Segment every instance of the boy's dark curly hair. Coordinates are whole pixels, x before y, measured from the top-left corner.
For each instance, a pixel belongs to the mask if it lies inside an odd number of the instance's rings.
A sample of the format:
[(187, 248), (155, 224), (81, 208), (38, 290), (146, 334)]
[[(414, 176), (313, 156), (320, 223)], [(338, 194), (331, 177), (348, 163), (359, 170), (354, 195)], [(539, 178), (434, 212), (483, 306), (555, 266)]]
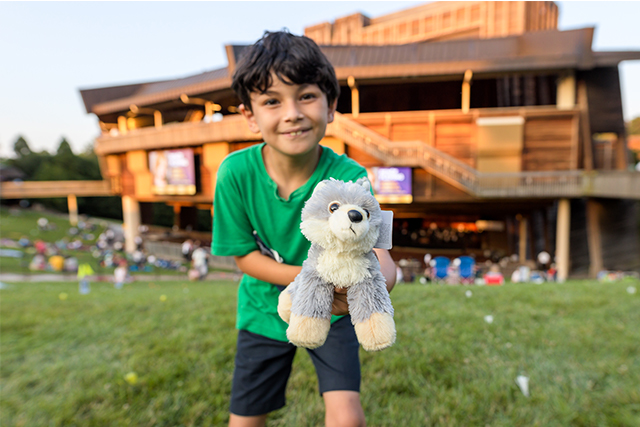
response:
[(329, 106), (339, 97), (340, 89), (333, 67), (315, 42), (308, 37), (292, 35), (287, 31), (271, 32), (265, 31), (263, 37), (254, 44), (247, 48), (242, 53), (233, 76), (232, 87), (246, 108), (251, 112), (250, 92), (264, 92), (273, 84), (271, 71), (285, 84), (316, 84), (326, 96)]

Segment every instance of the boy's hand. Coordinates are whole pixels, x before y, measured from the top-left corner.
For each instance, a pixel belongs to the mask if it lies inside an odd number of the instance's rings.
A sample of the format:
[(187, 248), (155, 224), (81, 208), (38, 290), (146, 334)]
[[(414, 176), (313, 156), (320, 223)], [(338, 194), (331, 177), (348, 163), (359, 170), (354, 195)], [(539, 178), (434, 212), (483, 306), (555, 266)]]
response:
[(334, 299), (332, 305), (332, 309), (331, 313), (338, 316), (345, 315), (349, 314), (349, 308), (347, 300), (347, 288), (336, 288), (334, 292)]

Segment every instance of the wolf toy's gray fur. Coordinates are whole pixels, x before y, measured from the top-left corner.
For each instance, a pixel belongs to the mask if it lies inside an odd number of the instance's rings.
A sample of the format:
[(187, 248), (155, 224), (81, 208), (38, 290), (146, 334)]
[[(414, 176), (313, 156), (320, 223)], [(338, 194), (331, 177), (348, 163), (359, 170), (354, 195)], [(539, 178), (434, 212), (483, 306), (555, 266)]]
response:
[[(369, 182), (365, 179), (347, 183), (331, 179), (320, 183), (303, 209), (301, 228), (303, 233), (312, 243), (307, 259), (303, 264), (301, 273), (281, 294), (278, 310), (282, 318), (290, 324), (286, 334), (294, 345), (313, 348), (323, 345), (328, 331), (335, 287), (347, 288), (347, 298), (352, 321), (359, 340), (366, 350), (379, 350), (392, 345), (395, 340), (395, 327), (393, 323), (393, 309), (379, 263), (372, 250), (378, 238), (382, 217), (380, 206), (369, 190)], [(336, 202), (340, 208), (333, 211), (329, 207)], [(352, 211), (360, 212), (360, 216)]]

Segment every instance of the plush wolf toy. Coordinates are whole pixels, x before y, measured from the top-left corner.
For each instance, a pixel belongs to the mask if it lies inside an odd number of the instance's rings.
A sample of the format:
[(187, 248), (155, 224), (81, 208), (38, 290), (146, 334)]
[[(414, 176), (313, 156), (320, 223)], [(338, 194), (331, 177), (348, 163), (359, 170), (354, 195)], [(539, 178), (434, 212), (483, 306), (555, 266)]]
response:
[(363, 177), (355, 183), (340, 181), (333, 179), (320, 182), (302, 210), (301, 231), (312, 244), (300, 273), (290, 285), (279, 295), (278, 314), (288, 324), (287, 337), (294, 345), (313, 349), (324, 344), (330, 327), (331, 310), (335, 288), (346, 288), (351, 318), (359, 341), (365, 350), (371, 351), (380, 350), (393, 345), (396, 336), (393, 310), (384, 277), (380, 271), (380, 265), (372, 250), (377, 241), (382, 220), (382, 214), (377, 200), (371, 195), (369, 181)]

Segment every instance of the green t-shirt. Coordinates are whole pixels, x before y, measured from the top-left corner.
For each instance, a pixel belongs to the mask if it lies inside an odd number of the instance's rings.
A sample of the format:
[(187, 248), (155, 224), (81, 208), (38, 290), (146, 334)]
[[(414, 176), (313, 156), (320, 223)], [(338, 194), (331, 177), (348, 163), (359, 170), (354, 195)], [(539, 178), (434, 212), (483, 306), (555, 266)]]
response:
[[(212, 254), (220, 256), (242, 256), (259, 249), (253, 235), (254, 230), (268, 247), (278, 252), (286, 264), (301, 266), (307, 255), (311, 243), (300, 232), (301, 210), (318, 182), (330, 178), (354, 182), (361, 177), (366, 177), (366, 169), (345, 155), (339, 155), (324, 146), (317, 167), (308, 181), (292, 193), (287, 201), (278, 194), (276, 184), (267, 173), (263, 161), (262, 150), (264, 143), (229, 154), (222, 163), (218, 171), (215, 191)], [(238, 306), (236, 327), (277, 340), (287, 342), (286, 331), (287, 325), (277, 314), (279, 290), (275, 285), (258, 280), (245, 274), (241, 280), (238, 292)]]

